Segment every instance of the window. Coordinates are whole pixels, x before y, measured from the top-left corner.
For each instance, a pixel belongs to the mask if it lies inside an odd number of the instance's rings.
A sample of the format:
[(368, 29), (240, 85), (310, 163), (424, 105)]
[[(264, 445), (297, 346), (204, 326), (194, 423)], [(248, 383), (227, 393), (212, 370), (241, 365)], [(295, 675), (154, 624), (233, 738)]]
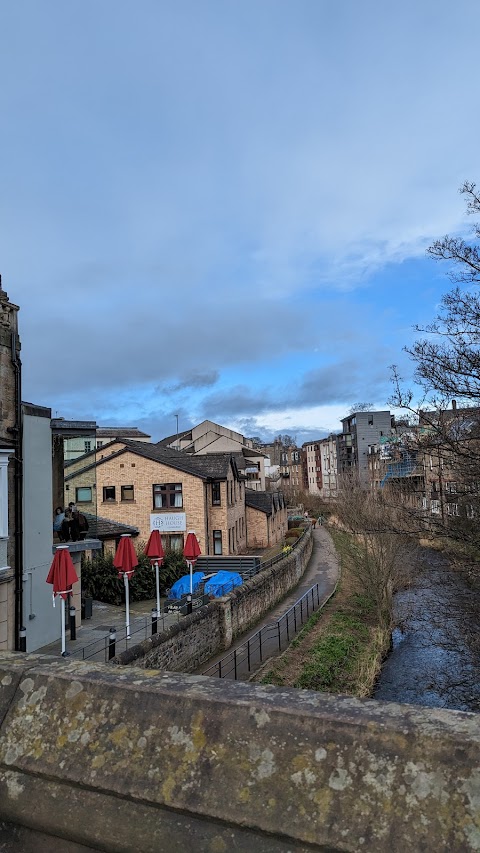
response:
[(447, 506), (447, 514), (453, 516), (458, 516), (459, 514), (458, 504), (456, 503), (448, 503)]
[(115, 501), (116, 497), (116, 490), (115, 486), (106, 486), (104, 487), (103, 488), (103, 501)]
[(213, 482), (212, 485), (212, 505), (217, 506), (221, 505), (221, 486), (220, 482)]
[(134, 501), (134, 488), (132, 484), (127, 486), (121, 486), (121, 501)]
[(165, 484), (157, 484), (153, 485), (153, 505), (155, 509), (166, 508), (182, 508), (183, 504), (182, 489), (182, 483), (167, 483)]
[(104, 443), (103, 440), (98, 440), (97, 443), (97, 448), (98, 448), (102, 447)]
[(222, 555), (222, 530), (213, 530), (213, 541), (214, 555)]
[(468, 519), (473, 519), (475, 516), (475, 511), (473, 505), (469, 504), (466, 507), (466, 514)]
[(454, 482), (447, 482), (446, 485), (446, 492), (452, 493), (453, 494), (457, 492), (457, 484)]
[(431, 514), (440, 514), (440, 504), (439, 500), (431, 500)]
[(368, 424), (369, 426), (373, 426), (373, 415), (369, 415), (368, 418)]
[(162, 543), (165, 551), (171, 550), (180, 552), (183, 551), (184, 543), (184, 539), (183, 534), (162, 534), (161, 537)]
[(87, 453), (91, 451), (91, 441), (89, 440), (85, 440), (84, 443), (84, 452)]
[(92, 501), (92, 487), (79, 487), (75, 489), (76, 501), (78, 503), (87, 503)]

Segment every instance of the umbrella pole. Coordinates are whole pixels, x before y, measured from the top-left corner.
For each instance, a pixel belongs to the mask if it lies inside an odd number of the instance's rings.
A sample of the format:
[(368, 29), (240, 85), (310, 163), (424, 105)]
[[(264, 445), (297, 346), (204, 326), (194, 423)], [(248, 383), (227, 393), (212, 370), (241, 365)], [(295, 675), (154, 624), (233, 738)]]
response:
[(61, 597), (61, 638), (62, 656), (66, 656), (66, 646), (65, 625), (65, 601), (62, 595)]
[(129, 581), (127, 573), (124, 573), (125, 592), (126, 604), (126, 638), (129, 639), (130, 637), (130, 622), (129, 599)]
[(192, 596), (193, 592), (193, 563), (191, 562), (189, 562), (190, 572), (190, 593)]
[(155, 561), (155, 568), (156, 590), (157, 612), (157, 618), (161, 617), (160, 616), (160, 603), (159, 580), (159, 566), (158, 561)]

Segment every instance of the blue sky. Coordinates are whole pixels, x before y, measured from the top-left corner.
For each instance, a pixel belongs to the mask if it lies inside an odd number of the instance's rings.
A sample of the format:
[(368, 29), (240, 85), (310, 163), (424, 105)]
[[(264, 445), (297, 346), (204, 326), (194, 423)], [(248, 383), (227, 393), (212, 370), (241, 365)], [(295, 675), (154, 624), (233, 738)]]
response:
[(412, 369), (401, 348), (413, 340), (412, 326), (432, 319), (441, 295), (450, 287), (445, 268), (425, 258), (425, 249), (436, 237), (465, 231), (469, 225), (458, 189), (465, 180), (478, 180), (479, 115), (475, 76), (480, 7), (477, 0), (405, 0), (401, 4), (359, 0), (140, 0), (18, 0), (0, 7), (0, 107), (0, 271), (10, 299), (21, 306), (24, 397), (67, 418), (95, 418), (100, 425), (137, 424), (157, 439), (175, 432), (178, 413), (181, 430), (206, 417), (263, 438), (287, 431), (301, 442), (340, 428), (339, 420), (355, 402), (366, 401), (384, 409), (391, 394), (388, 366), (396, 362), (406, 378)]

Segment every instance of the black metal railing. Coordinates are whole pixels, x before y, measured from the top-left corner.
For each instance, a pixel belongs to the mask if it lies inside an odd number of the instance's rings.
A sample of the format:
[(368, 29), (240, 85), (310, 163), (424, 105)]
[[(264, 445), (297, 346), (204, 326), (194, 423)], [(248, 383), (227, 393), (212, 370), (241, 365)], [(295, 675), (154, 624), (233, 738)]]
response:
[(330, 594), (320, 600), (319, 583), (313, 586), (290, 608), (275, 622), (260, 629), (239, 646), (229, 652), (219, 660), (203, 671), (203, 675), (222, 678), (231, 678), (235, 680), (247, 679), (251, 673), (258, 669), (265, 661), (286, 649), (308, 620), (313, 612), (324, 607), (336, 590), (336, 586)]

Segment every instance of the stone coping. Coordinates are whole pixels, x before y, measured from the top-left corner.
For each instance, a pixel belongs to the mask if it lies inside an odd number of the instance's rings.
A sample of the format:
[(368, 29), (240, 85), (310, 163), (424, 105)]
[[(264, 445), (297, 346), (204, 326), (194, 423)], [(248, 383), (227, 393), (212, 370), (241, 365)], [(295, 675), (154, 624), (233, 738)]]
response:
[(434, 850), (438, 853), (480, 850), (480, 715), (383, 703), (153, 670), (112, 668), (99, 664), (4, 652), (0, 657), (0, 819), (114, 853), (139, 849), (147, 853), (164, 850), (227, 851), (347, 851)]
[(80, 540), (75, 542), (60, 542), (52, 546), (52, 553), (54, 554), (59, 546), (67, 545), (70, 553), (76, 553), (91, 550), (100, 550), (102, 547), (102, 543), (100, 540), (91, 538), (91, 539)]

